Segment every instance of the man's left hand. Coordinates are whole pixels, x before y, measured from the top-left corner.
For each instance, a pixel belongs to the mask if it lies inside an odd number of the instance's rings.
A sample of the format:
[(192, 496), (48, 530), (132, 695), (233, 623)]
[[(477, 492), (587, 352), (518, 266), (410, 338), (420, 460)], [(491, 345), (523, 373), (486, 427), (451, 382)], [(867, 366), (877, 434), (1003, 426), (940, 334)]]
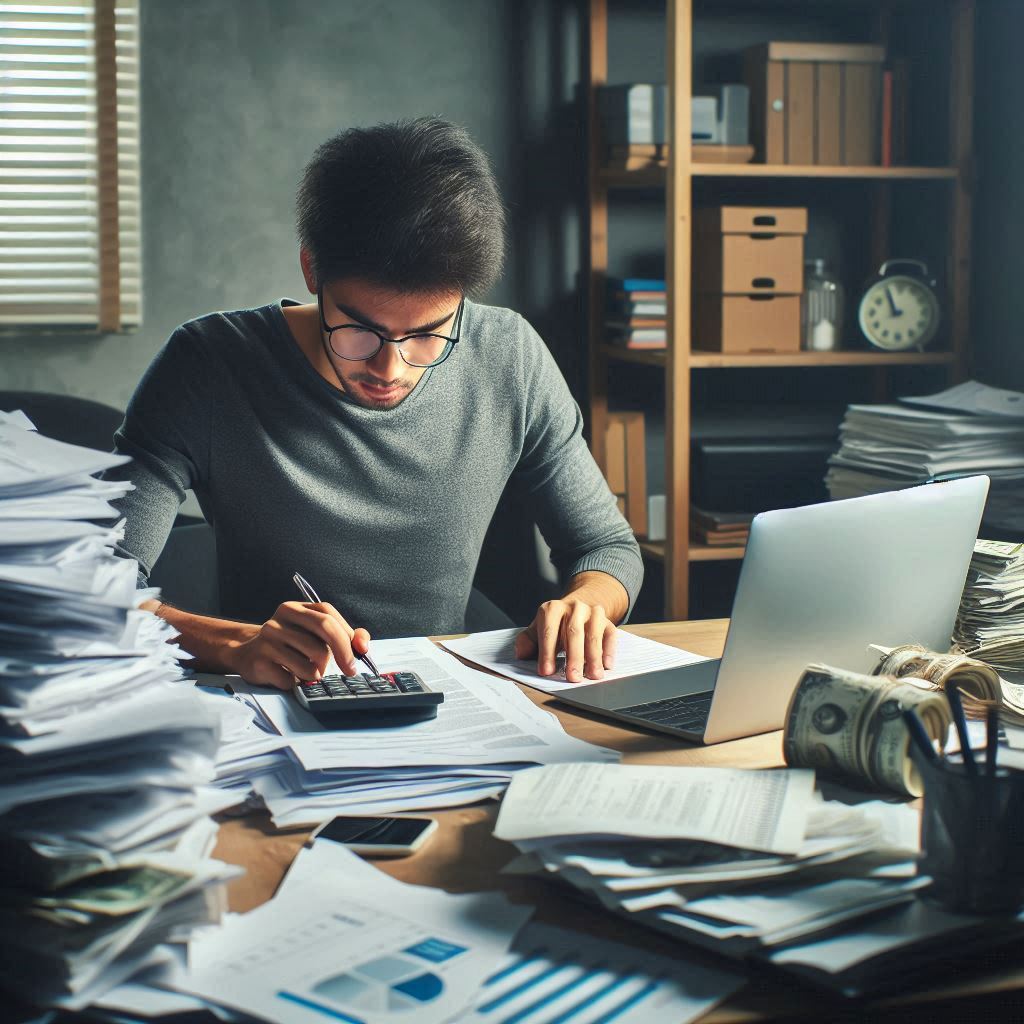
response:
[(537, 657), (539, 675), (550, 676), (556, 672), (558, 653), (565, 652), (565, 680), (572, 682), (603, 679), (605, 670), (613, 668), (616, 642), (616, 623), (624, 616), (628, 607), (628, 596), (622, 585), (612, 576), (599, 572), (586, 572), (574, 577), (569, 593), (560, 599), (548, 601), (541, 605), (532, 623), (515, 640), (515, 657), (523, 659)]

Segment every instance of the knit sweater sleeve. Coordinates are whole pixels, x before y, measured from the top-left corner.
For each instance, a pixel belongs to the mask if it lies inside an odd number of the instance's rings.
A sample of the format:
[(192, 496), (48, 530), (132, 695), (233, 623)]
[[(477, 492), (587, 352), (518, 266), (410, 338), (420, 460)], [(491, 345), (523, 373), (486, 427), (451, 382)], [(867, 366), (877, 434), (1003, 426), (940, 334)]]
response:
[(643, 565), (639, 547), (582, 436), (582, 415), (563, 377), (543, 341), (526, 321), (519, 318), (518, 350), (523, 361), (521, 376), (524, 441), (519, 463), (513, 474), (513, 484), (527, 496), (539, 527), (552, 552), (552, 559), (564, 580), (585, 571), (602, 571), (616, 578), (629, 594), (629, 610), (634, 606), (643, 578)]
[(116, 451), (131, 457), (131, 462), (110, 472), (108, 476), (131, 480), (135, 488), (116, 504), (126, 521), (125, 536), (118, 552), (139, 561), (141, 576), (147, 578), (161, 552), (187, 490), (196, 487), (204, 477), (208, 465), (210, 372), (212, 368), (204, 365), (197, 351), (197, 339), (185, 326), (176, 330), (151, 364), (134, 393), (115, 439)]

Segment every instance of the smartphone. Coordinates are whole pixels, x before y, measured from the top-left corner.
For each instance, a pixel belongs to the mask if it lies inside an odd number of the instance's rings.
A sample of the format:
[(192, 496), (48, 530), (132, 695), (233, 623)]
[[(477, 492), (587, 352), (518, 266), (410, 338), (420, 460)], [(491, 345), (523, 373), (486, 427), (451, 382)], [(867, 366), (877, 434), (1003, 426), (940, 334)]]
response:
[(325, 823), (312, 833), (310, 839), (327, 839), (341, 844), (358, 854), (372, 856), (406, 856), (421, 848), (437, 829), (437, 822), (431, 818), (415, 817), (352, 817), (338, 816)]

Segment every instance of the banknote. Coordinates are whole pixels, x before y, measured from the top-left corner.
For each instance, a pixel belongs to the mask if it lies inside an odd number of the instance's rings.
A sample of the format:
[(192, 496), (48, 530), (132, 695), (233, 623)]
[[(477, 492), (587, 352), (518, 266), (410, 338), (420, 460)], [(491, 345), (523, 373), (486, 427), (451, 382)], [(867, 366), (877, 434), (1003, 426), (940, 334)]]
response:
[(949, 686), (956, 686), (960, 692), (965, 714), (970, 718), (983, 720), (989, 707), (997, 706), (1005, 723), (1024, 726), (1024, 688), (1003, 680), (991, 664), (958, 652), (944, 653), (931, 652), (918, 645), (905, 645), (893, 649), (886, 654), (875, 668), (875, 674), (902, 677), (911, 676), (928, 681), (938, 689), (945, 691)]
[(33, 907), (60, 912), (68, 911), (117, 916), (134, 913), (145, 908), (167, 902), (188, 884), (191, 879), (190, 875), (146, 865), (97, 874), (71, 884), (55, 893), (36, 896), (32, 901)]
[(914, 709), (929, 735), (942, 746), (952, 720), (946, 698), (930, 683), (921, 680), (865, 675), (824, 665), (811, 665), (805, 670), (795, 690), (787, 712), (784, 737), (784, 752), (787, 765), (814, 768), (821, 774), (863, 789), (886, 791), (917, 798), (924, 791), (920, 776), (909, 755), (909, 736), (903, 720), (903, 711)]

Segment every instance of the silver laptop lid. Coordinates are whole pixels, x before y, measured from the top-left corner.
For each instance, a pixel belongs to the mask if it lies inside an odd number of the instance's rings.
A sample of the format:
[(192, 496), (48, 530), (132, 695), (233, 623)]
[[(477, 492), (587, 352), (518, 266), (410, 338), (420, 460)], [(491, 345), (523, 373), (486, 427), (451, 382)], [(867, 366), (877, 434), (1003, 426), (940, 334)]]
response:
[(934, 650), (947, 650), (989, 487), (988, 477), (977, 477), (758, 515), (753, 522), (732, 610), (731, 621), (705, 735), (709, 743), (781, 729), (788, 701), (805, 665), (822, 662), (857, 671), (868, 671), (876, 660), (867, 647), (872, 643), (890, 646), (914, 642)]

